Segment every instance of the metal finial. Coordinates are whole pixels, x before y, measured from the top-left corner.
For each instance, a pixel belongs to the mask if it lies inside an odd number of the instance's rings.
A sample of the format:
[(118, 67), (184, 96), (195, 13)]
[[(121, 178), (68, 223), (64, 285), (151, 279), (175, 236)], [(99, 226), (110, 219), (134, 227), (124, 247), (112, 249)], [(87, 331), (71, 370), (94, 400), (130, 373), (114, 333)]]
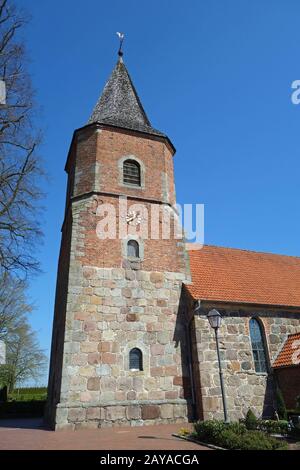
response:
[(122, 58), (123, 54), (122, 48), (124, 37), (125, 36), (124, 33), (118, 32), (116, 32), (117, 36), (119, 37), (120, 43), (118, 53), (119, 57)]

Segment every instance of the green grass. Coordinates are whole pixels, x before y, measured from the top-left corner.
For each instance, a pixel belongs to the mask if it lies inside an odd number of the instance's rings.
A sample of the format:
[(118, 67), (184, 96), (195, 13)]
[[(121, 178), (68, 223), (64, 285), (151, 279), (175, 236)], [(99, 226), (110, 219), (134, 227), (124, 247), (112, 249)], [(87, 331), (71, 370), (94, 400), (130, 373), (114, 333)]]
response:
[(9, 401), (17, 401), (19, 402), (24, 401), (28, 402), (29, 401), (45, 401), (47, 398), (47, 388), (45, 387), (22, 387), (24, 388), (19, 388), (15, 389), (11, 394), (10, 392), (9, 397), (8, 396)]

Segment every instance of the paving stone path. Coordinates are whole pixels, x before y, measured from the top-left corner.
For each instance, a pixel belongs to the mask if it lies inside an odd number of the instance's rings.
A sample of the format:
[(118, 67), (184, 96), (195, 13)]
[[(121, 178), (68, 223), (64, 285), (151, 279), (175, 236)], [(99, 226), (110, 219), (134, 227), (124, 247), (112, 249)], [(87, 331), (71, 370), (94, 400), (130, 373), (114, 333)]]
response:
[(0, 450), (22, 449), (43, 450), (56, 450), (60, 449), (69, 450), (152, 450), (184, 450), (182, 451), (209, 450), (207, 448), (191, 442), (184, 441), (172, 436), (172, 433), (178, 432), (181, 426), (176, 424), (135, 427), (106, 428), (94, 430), (66, 431), (61, 431), (53, 432), (44, 428), (41, 420), (35, 419), (26, 419), (21, 420), (0, 420)]

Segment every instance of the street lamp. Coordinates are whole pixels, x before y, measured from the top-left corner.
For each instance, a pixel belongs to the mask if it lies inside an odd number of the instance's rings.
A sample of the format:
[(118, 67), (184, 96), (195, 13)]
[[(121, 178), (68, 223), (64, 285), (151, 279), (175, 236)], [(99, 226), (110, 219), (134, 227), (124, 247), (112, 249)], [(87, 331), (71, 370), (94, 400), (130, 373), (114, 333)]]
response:
[(210, 310), (207, 316), (210, 326), (214, 329), (216, 342), (218, 360), (220, 380), (221, 389), (224, 415), (225, 424), (229, 422), (227, 411), (227, 407), (224, 384), (222, 367), (220, 355), (218, 331), (220, 327), (222, 322), (222, 318), (220, 313), (215, 309), (211, 309), (213, 310)]

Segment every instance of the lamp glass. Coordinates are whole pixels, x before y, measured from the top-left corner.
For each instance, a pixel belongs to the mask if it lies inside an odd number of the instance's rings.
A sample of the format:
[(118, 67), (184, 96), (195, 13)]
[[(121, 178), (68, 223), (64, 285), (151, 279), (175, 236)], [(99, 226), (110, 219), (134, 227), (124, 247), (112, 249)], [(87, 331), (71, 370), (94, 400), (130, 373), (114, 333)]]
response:
[(215, 309), (214, 309), (210, 311), (207, 316), (211, 327), (214, 329), (216, 329), (220, 328), (222, 320), (222, 318), (219, 312)]

